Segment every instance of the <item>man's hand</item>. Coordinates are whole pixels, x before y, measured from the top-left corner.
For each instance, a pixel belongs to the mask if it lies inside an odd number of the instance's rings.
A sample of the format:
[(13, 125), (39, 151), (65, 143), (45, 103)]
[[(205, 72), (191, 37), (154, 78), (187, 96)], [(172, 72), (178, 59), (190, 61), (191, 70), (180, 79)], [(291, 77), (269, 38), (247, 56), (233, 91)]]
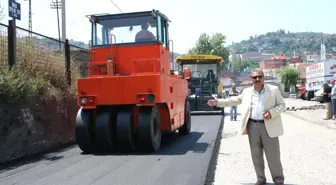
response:
[(271, 119), (271, 115), (269, 111), (267, 111), (263, 113), (263, 117), (266, 121), (267, 120)]
[(210, 106), (216, 106), (218, 102), (218, 100), (216, 99), (211, 99), (213, 100), (209, 100), (207, 104)]

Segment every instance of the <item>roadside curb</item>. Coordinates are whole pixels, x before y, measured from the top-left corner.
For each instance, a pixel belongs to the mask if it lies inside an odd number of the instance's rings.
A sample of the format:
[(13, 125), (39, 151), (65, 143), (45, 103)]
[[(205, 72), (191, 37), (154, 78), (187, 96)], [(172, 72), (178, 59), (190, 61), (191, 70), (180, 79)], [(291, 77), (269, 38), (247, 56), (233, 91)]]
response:
[(210, 162), (208, 166), (207, 174), (206, 175), (206, 179), (204, 183), (204, 185), (213, 185), (215, 178), (215, 173), (217, 169), (217, 162), (220, 148), (222, 139), (223, 137), (222, 133), (224, 128), (225, 120), (225, 116), (222, 116), (220, 125), (216, 138), (214, 148), (211, 155)]
[[(295, 115), (295, 112), (286, 112), (288, 111), (284, 112), (284, 114), (285, 114), (295, 117), (299, 119), (301, 119), (310, 123), (315, 124), (326, 127), (327, 128), (331, 129), (336, 130), (336, 120), (334, 123), (328, 120), (329, 121), (323, 120), (314, 120)], [(325, 123), (328, 122), (330, 123)]]

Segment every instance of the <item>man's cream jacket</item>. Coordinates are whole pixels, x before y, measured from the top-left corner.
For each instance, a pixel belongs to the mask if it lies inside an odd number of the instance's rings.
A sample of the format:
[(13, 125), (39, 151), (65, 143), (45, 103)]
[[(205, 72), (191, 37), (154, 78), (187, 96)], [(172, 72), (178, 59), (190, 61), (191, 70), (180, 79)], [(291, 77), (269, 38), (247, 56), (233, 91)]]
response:
[[(285, 109), (286, 105), (280, 91), (278, 87), (273, 85), (265, 84), (264, 86), (265, 90), (264, 99), (264, 111), (269, 111), (271, 115), (271, 120), (265, 120), (265, 126), (269, 136), (272, 138), (280, 136), (284, 133), (282, 121), (281, 114)], [(251, 107), (251, 103), (253, 91), (253, 86), (247, 88), (243, 90), (242, 94), (238, 96), (225, 99), (218, 99), (217, 107), (229, 107), (233, 106), (240, 105), (241, 115), (242, 116), (241, 121), (241, 128), (238, 134), (242, 135), (247, 134), (246, 128), (250, 117)]]

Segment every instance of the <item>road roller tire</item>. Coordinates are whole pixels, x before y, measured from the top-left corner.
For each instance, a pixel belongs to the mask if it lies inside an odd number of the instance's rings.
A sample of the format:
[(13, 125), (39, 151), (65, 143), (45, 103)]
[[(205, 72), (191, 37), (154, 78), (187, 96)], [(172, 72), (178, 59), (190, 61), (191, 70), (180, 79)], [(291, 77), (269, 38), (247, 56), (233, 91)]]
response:
[(117, 112), (116, 128), (117, 132), (117, 140), (118, 150), (121, 151), (128, 152), (135, 151), (136, 147), (135, 138), (134, 123), (133, 112), (132, 107), (128, 108), (122, 109)]
[(96, 145), (99, 152), (111, 152), (114, 150), (115, 146), (115, 118), (113, 114), (108, 110), (106, 111), (98, 111), (96, 115), (95, 130), (96, 139), (95, 140), (95, 145)]
[(190, 133), (191, 127), (191, 117), (190, 106), (189, 102), (186, 102), (185, 106), (184, 117), (184, 125), (178, 129), (180, 135), (188, 135)]
[(76, 142), (80, 149), (85, 153), (90, 153), (94, 151), (93, 142), (93, 136), (92, 132), (93, 122), (93, 111), (91, 110), (85, 110), (81, 108), (80, 108), (78, 112), (76, 117), (75, 128), (75, 136)]
[(155, 152), (159, 150), (161, 146), (161, 139), (162, 135), (161, 128), (161, 119), (160, 112), (159, 108), (156, 105), (151, 108), (145, 107), (140, 107), (139, 116), (139, 123), (137, 129), (137, 145), (138, 149), (144, 152)]

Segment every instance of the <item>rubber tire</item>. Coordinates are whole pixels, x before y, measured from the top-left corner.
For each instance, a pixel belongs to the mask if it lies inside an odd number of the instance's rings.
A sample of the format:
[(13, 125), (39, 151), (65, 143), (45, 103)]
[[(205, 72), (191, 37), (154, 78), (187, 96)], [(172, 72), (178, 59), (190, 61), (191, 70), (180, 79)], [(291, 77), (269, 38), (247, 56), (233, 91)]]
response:
[(114, 150), (115, 146), (115, 138), (114, 140), (115, 134), (115, 123), (113, 115), (108, 111), (101, 111), (103, 112), (98, 111), (96, 117), (95, 128), (96, 138), (95, 143), (99, 152), (111, 152)]
[(122, 109), (117, 112), (116, 128), (117, 138), (117, 142), (118, 150), (121, 151), (128, 152), (137, 150), (136, 149), (136, 145), (135, 141), (136, 141), (134, 129), (134, 123), (133, 112), (132, 108), (125, 108), (127, 109)]
[(93, 110), (87, 110), (80, 108), (78, 111), (76, 118), (75, 127), (75, 136), (76, 142), (79, 148), (85, 153), (91, 153), (94, 151), (93, 138), (92, 128), (93, 124), (93, 119), (92, 121), (93, 115)]
[(139, 123), (137, 129), (137, 145), (138, 149), (144, 152), (156, 152), (160, 149), (161, 145), (162, 134), (161, 129), (161, 118), (160, 111), (158, 107), (159, 106), (154, 105), (151, 109), (147, 107), (140, 107), (139, 116)]
[(188, 135), (190, 133), (191, 129), (191, 117), (190, 106), (189, 102), (186, 102), (185, 105), (184, 118), (184, 122), (183, 126), (178, 129), (180, 135)]

